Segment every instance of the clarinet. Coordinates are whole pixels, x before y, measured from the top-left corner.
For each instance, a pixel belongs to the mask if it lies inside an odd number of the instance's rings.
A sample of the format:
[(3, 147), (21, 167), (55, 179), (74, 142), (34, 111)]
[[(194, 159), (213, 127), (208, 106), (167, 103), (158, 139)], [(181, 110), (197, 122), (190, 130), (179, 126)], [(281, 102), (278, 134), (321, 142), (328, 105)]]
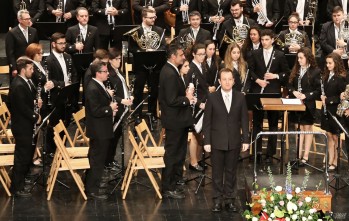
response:
[[(40, 119), (40, 109), (38, 103), (41, 98), (41, 93), (42, 89), (41, 82), (41, 77), (39, 77), (38, 82), (36, 97), (36, 101), (34, 107), (34, 113), (38, 115)], [(32, 141), (32, 145), (36, 145), (35, 140), (36, 133), (37, 127), (37, 122), (35, 122), (33, 128)]]
[(68, 63), (68, 74), (67, 72), (68, 78), (68, 84), (71, 85), (72, 83), (72, 60), (73, 59), (69, 58)]
[(301, 93), (302, 91), (301, 83), (302, 77), (302, 67), (300, 70), (300, 74), (298, 78), (298, 90), (297, 91)]
[[(81, 32), (80, 30), (80, 32), (77, 36), (76, 39), (76, 43), (82, 43), (83, 41), (83, 36)], [(81, 54), (82, 52), (82, 50), (80, 50), (79, 49), (78, 54)]]
[[(49, 75), (48, 75), (49, 73), (47, 64), (47, 60), (45, 60), (44, 69), (45, 73), (44, 71), (44, 74), (46, 78), (46, 82), (50, 81), (49, 80)], [(50, 106), (48, 107), (52, 106), (51, 99), (50, 89), (49, 91), (48, 89), (47, 94), (47, 106)]]
[[(269, 73), (274, 57), (275, 51), (274, 49), (273, 52), (270, 58), (272, 60), (268, 63), (270, 64), (268, 65), (266, 73)], [(261, 94), (263, 94), (265, 87), (262, 87), (260, 93)]]
[[(198, 83), (199, 85), (198, 79), (195, 79), (195, 75), (193, 72), (192, 79), (193, 77), (192, 81), (193, 85), (195, 81), (195, 85), (194, 96), (196, 99), (198, 95)], [(194, 116), (195, 110), (195, 104), (193, 104), (192, 109), (193, 107), (193, 111), (192, 115)]]
[(248, 79), (249, 69), (248, 69), (245, 77), (243, 85), (241, 89), (241, 92), (244, 92), (247, 80)]
[[(322, 77), (321, 77), (320, 81), (321, 87), (321, 94), (322, 96), (326, 96), (325, 93), (324, 89), (324, 85)], [(323, 110), (324, 114), (326, 117), (327, 119), (327, 112), (326, 103), (323, 103)]]

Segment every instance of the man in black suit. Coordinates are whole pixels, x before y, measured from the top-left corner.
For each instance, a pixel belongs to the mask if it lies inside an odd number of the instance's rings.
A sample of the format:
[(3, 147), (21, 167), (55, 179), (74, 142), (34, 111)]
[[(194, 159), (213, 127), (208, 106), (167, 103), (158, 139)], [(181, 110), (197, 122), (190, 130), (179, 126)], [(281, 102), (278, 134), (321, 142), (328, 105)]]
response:
[[(203, 0), (203, 10), (202, 8), (203, 21), (207, 22), (218, 23), (222, 23), (230, 18), (230, 5), (232, 1), (233, 0), (223, 0), (219, 1), (215, 0)], [(220, 11), (221, 9), (221, 16), (219, 16)]]
[(45, 1), (43, 0), (14, 0), (13, 3), (14, 11), (16, 15), (20, 9), (24, 1), (26, 8), (26, 10), (29, 11), (30, 17), (31, 15), (31, 20), (32, 24), (34, 24), (38, 21), (45, 10)]
[(71, 116), (72, 98), (66, 104), (65, 101), (58, 101), (57, 98), (60, 91), (63, 88), (77, 82), (77, 74), (70, 55), (65, 53), (66, 45), (65, 35), (61, 33), (54, 33), (51, 37), (51, 44), (52, 50), (51, 54), (46, 59), (47, 64), (49, 79), (53, 82), (54, 86), (50, 91), (52, 105), (56, 108), (50, 118), (47, 136), (47, 153), (54, 153), (55, 149), (55, 146), (53, 142), (53, 127), (58, 123), (61, 118), (67, 127), (70, 122)]
[[(263, 2), (259, 0), (246, 0), (246, 6), (245, 8), (248, 15), (260, 25), (264, 27), (269, 28), (273, 27), (277, 22), (280, 17), (280, 15), (279, 0), (264, 0), (265, 4), (261, 3)], [(252, 1), (258, 2), (259, 3), (253, 6)], [(258, 13), (264, 15), (262, 16), (258, 15)]]
[(163, 128), (166, 130), (165, 151), (164, 159), (165, 167), (162, 172), (162, 191), (164, 196), (174, 198), (184, 198), (185, 196), (182, 190), (176, 188), (176, 182), (182, 179), (183, 165), (185, 161), (185, 157), (187, 148), (188, 128), (193, 124), (190, 105), (195, 103), (195, 99), (193, 95), (193, 90), (186, 90), (186, 86), (183, 79), (181, 77), (177, 67), (183, 63), (185, 59), (183, 51), (180, 47), (174, 44), (168, 46), (167, 55), (167, 62), (162, 68), (160, 76), (159, 99), (161, 110), (161, 120)]
[(26, 10), (21, 10), (17, 13), (17, 17), (19, 25), (13, 28), (7, 33), (5, 42), (7, 59), (10, 67), (10, 83), (17, 74), (16, 60), (21, 56), (23, 56), (28, 45), (32, 43), (39, 43), (39, 41), (36, 29), (31, 27), (31, 18), (29, 12)]
[(116, 25), (122, 25), (131, 24), (131, 21), (127, 21), (129, 11), (127, 3), (127, 0), (93, 0), (91, 9), (95, 19), (95, 24), (98, 28), (100, 39), (100, 47), (108, 51), (108, 45), (115, 46), (121, 49), (121, 42), (113, 42), (112, 35), (113, 30)]
[[(248, 62), (252, 81), (250, 88), (250, 93), (281, 93), (281, 86), (286, 84), (289, 73), (289, 67), (284, 53), (273, 48), (274, 34), (270, 29), (261, 30), (261, 41), (263, 49), (254, 50)], [(253, 140), (259, 132), (262, 131), (262, 126), (264, 114), (264, 110), (253, 110)], [(271, 164), (271, 157), (276, 154), (277, 138), (276, 136), (270, 136), (268, 139), (267, 155), (266, 162)], [(278, 120), (279, 112), (275, 111), (267, 111), (269, 131), (278, 131)], [(258, 154), (262, 154), (262, 139), (260, 138), (257, 142), (257, 150)]]
[(117, 111), (117, 103), (112, 101), (113, 91), (108, 91), (103, 84), (108, 78), (109, 73), (106, 65), (99, 61), (96, 61), (91, 66), (92, 79), (89, 83), (86, 89), (85, 94), (86, 100), (85, 104), (86, 110), (86, 134), (90, 139), (90, 146), (88, 155), (90, 164), (90, 168), (86, 174), (86, 185), (85, 185), (87, 196), (96, 199), (107, 199), (108, 195), (99, 192), (100, 185), (104, 167), (104, 165), (113, 136), (113, 118)]
[(242, 145), (242, 151), (246, 151), (249, 147), (248, 111), (244, 95), (240, 92), (232, 89), (234, 82), (233, 72), (229, 69), (225, 68), (219, 72), (219, 81), (221, 85), (221, 89), (208, 95), (203, 122), (204, 148), (207, 152), (211, 152), (212, 173), (213, 195), (214, 205), (212, 209), (213, 212), (220, 212), (222, 207), (223, 199), (228, 211), (238, 212), (234, 203), (234, 199), (236, 195), (237, 181), (237, 170), (238, 158)]
[(211, 33), (208, 31), (202, 28), (200, 28), (201, 19), (201, 15), (198, 11), (194, 11), (189, 14), (189, 17), (190, 27), (182, 29), (180, 31), (177, 38), (177, 43), (179, 40), (179, 43), (183, 43), (182, 41), (186, 42), (187, 44), (186, 40), (188, 40), (188, 38), (193, 41), (192, 44), (194, 44), (199, 43), (204, 44), (205, 41), (208, 40), (212, 39)]
[(328, 0), (327, 7), (327, 13), (328, 19), (331, 19), (333, 15), (333, 9), (337, 6), (341, 7), (343, 9), (343, 13), (346, 15), (348, 15), (349, 5), (349, 1), (345, 0)]
[(296, 12), (299, 14), (300, 20), (300, 25), (304, 25), (308, 23), (309, 25), (309, 21), (308, 14), (310, 11), (309, 5), (309, 1), (305, 0), (301, 1), (291, 0), (286, 0), (285, 3), (284, 12), (283, 14), (285, 18), (288, 18), (292, 13)]
[[(33, 132), (34, 126), (37, 121), (39, 116), (34, 110), (34, 105), (36, 89), (32, 82), (30, 80), (33, 73), (33, 63), (28, 57), (20, 57), (17, 62), (18, 75), (14, 79), (10, 87), (9, 98), (9, 107), (11, 115), (11, 128), (16, 141), (14, 157), (14, 166), (13, 168), (11, 189), (15, 194), (15, 196), (22, 197), (30, 197), (31, 195), (30, 191), (25, 187), (25, 175), (29, 172), (35, 149), (35, 145), (32, 144), (33, 140)], [(41, 104), (37, 104), (41, 107)]]
[[(69, 27), (75, 25), (77, 22), (76, 18), (75, 20), (76, 14), (76, 9), (79, 7), (85, 7), (86, 2), (84, 1), (86, 0), (47, 0), (46, 2), (46, 6), (48, 14), (51, 15), (52, 20), (58, 22), (66, 22), (67, 26)], [(62, 8), (60, 10), (59, 8), (60, 3)]]
[(140, 24), (143, 20), (143, 10), (145, 9), (149, 9), (155, 11), (157, 18), (155, 22), (155, 25), (160, 27), (162, 28), (166, 28), (165, 17), (164, 19), (165, 11), (166, 11), (171, 8), (170, 7), (169, 2), (168, 0), (134, 0), (132, 7), (134, 11), (134, 18), (135, 24)]

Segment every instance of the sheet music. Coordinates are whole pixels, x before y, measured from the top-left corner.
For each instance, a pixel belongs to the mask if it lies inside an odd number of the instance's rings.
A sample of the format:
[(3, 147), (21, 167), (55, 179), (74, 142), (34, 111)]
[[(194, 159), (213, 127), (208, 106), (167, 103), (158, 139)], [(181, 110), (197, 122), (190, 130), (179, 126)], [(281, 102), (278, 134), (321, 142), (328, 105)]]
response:
[(283, 98), (281, 99), (283, 104), (292, 105), (301, 105), (302, 103), (303, 102), (299, 99), (295, 99)]

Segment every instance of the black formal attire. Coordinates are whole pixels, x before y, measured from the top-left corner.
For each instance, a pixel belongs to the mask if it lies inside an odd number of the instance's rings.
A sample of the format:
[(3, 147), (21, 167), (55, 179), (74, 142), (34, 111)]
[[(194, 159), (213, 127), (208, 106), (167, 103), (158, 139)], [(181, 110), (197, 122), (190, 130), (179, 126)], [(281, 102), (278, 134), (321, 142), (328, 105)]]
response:
[(113, 136), (113, 111), (110, 106), (111, 98), (107, 91), (94, 79), (92, 79), (87, 86), (85, 93), (86, 100), (85, 104), (86, 112), (86, 134), (90, 139), (90, 146), (88, 155), (90, 164), (90, 168), (87, 172), (86, 177), (86, 183), (85, 187), (87, 193), (98, 193), (99, 186), (103, 172), (105, 161), (108, 153), (108, 149), (112, 140)]
[(242, 48), (244, 59), (246, 61), (248, 61), (251, 57), (252, 56), (252, 52), (255, 50), (261, 49), (263, 48), (261, 42), (259, 42), (259, 45), (254, 48), (255, 47), (252, 42), (253, 41), (248, 41), (250, 42), (247, 46), (247, 44), (246, 40)]
[[(266, 10), (267, 14), (266, 15), (269, 20), (275, 24), (273, 25), (275, 25), (280, 17), (280, 12), (279, 1), (277, 0), (266, 0)], [(258, 18), (258, 14), (253, 11), (252, 0), (246, 0), (246, 7), (244, 8), (248, 15), (250, 15), (250, 17), (258, 23), (257, 18)], [(265, 25), (266, 24), (262, 25), (265, 26)]]
[(155, 9), (157, 18), (155, 21), (155, 25), (164, 28), (166, 27), (165, 18), (164, 19), (165, 12), (169, 9), (170, 9), (169, 1), (167, 0), (134, 0), (132, 6), (132, 7), (134, 11), (134, 18), (135, 24), (139, 24), (142, 23), (142, 15), (141, 15), (143, 8), (148, 7), (146, 6), (151, 6)]
[(51, 21), (56, 21), (56, 15), (55, 17), (52, 13), (53, 10), (56, 10), (58, 5), (60, 1), (62, 1), (63, 4), (62, 7), (63, 14), (66, 13), (70, 12), (72, 15), (72, 16), (69, 20), (65, 21), (64, 20), (63, 15), (61, 20), (61, 21), (67, 23), (65, 24), (69, 27), (74, 25), (78, 23), (76, 17), (77, 13), (76, 9), (79, 7), (84, 7), (86, 6), (86, 2), (85, 0), (46, 0), (46, 4), (47, 12), (50, 16), (49, 19)]
[[(302, 42), (300, 42), (304, 45), (300, 45), (302, 49), (302, 47), (306, 47), (311, 48), (311, 44), (309, 40), (309, 38), (306, 32), (301, 30), (297, 30), (297, 32), (301, 33), (303, 37), (302, 38)], [(285, 43), (285, 38), (287, 33), (288, 34), (290, 33), (290, 29), (286, 29), (286, 30), (281, 31), (279, 35), (279, 38), (281, 42)], [(285, 54), (290, 53), (289, 50), (289, 46), (285, 45), (284, 46), (280, 46), (279, 49), (283, 51)]]
[[(298, 2), (297, 0), (286, 0), (285, 3), (284, 12), (283, 14), (285, 18), (287, 18), (294, 12), (298, 12), (296, 11)], [(307, 19), (306, 18), (309, 12), (309, 2), (310, 1), (306, 0), (304, 2), (304, 16), (301, 18), (299, 18), (303, 21)]]
[(203, 0), (202, 19), (205, 22), (210, 22), (209, 20), (211, 16), (213, 16), (217, 15), (218, 11), (218, 10), (222, 10), (222, 15), (225, 19), (225, 20), (229, 19), (231, 15), (230, 10), (231, 4), (231, 0), (221, 0), (219, 5), (217, 0)]
[(80, 29), (79, 25), (75, 25), (73, 26), (68, 28), (66, 34), (66, 40), (67, 44), (66, 51), (71, 54), (75, 53), (79, 53), (79, 51), (75, 48), (75, 44), (78, 40), (79, 42), (81, 41), (84, 45), (84, 49), (80, 52), (85, 53), (92, 53), (99, 48), (99, 44), (100, 44), (99, 40), (99, 36), (97, 27), (91, 25), (87, 25), (86, 35), (84, 39), (84, 37), (82, 37), (82, 32)]
[(214, 55), (211, 60), (210, 65), (207, 61), (207, 59), (204, 63), (204, 67), (206, 74), (206, 80), (209, 86), (216, 86), (216, 88), (219, 84), (218, 79), (219, 66), (220, 67), (222, 61), (219, 56)]
[(183, 170), (187, 148), (188, 129), (189, 129), (193, 122), (189, 99), (185, 97), (186, 93), (186, 86), (178, 71), (176, 68), (167, 62), (162, 68), (160, 76), (159, 99), (161, 110), (161, 119), (162, 125), (166, 132), (165, 149), (164, 161), (166, 166), (162, 172), (162, 191), (175, 191), (176, 182), (182, 178)]
[(194, 62), (191, 62), (189, 66), (190, 66), (190, 70), (188, 72), (186, 76), (186, 82), (193, 83), (197, 95), (197, 99), (196, 108), (198, 110), (201, 103), (206, 103), (207, 97), (209, 93), (208, 89), (209, 85), (207, 82), (205, 69), (204, 68), (202, 64), (201, 67), (201, 71), (198, 67)]
[[(176, 15), (175, 24), (175, 31), (177, 36), (178, 34), (185, 24), (188, 24), (189, 21), (185, 21), (185, 23), (183, 23), (183, 11), (180, 11), (181, 1), (182, 0), (173, 0), (170, 10), (171, 12), (172, 13)], [(188, 6), (188, 20), (189, 18), (189, 13), (193, 11), (197, 11), (201, 13), (202, 11), (203, 5), (203, 1), (199, 0), (190, 0)]]
[(42, 65), (42, 63), (40, 63), (41, 67), (35, 63), (33, 63), (34, 65), (34, 71), (31, 79), (34, 85), (38, 90), (39, 86), (41, 88), (41, 92), (40, 94), (42, 101), (43, 101), (42, 106), (40, 109), (40, 115), (43, 119), (47, 114), (48, 91), (45, 91), (44, 86), (46, 84), (47, 80), (45, 73), (45, 71)]
[(313, 125), (315, 119), (316, 107), (316, 100), (320, 99), (321, 89), (320, 83), (321, 71), (319, 68), (309, 68), (300, 79), (300, 73), (297, 73), (292, 82), (288, 82), (288, 88), (289, 94), (288, 92), (290, 98), (296, 98), (293, 94), (294, 91), (299, 91), (299, 83), (300, 81), (301, 91), (306, 97), (303, 101), (306, 107), (305, 112), (291, 112), (290, 120), (297, 123), (298, 123), (298, 119), (301, 125)]
[[(285, 86), (288, 79), (289, 69), (287, 61), (283, 52), (273, 49), (273, 51), (269, 56), (270, 58), (267, 65), (265, 65), (264, 54), (264, 49), (260, 49), (252, 52), (252, 56), (248, 63), (250, 70), (249, 72), (252, 80), (250, 90), (251, 93), (261, 93), (261, 88), (255, 81), (258, 79), (264, 79), (264, 75), (267, 71), (267, 67), (271, 66), (269, 72), (278, 75), (279, 79), (275, 79), (269, 80), (269, 84), (264, 88), (264, 93), (281, 93), (281, 86), (284, 85)], [(255, 138), (258, 133), (262, 130), (262, 126), (264, 114), (264, 111), (254, 110), (253, 113), (253, 137)], [(267, 111), (268, 121), (269, 127), (269, 131), (278, 131), (278, 120), (279, 112), (275, 111)], [(277, 140), (277, 136), (269, 136), (268, 139), (267, 156), (273, 156), (276, 152)], [(262, 139), (260, 138), (257, 142), (257, 151), (262, 153)], [(274, 51), (274, 56), (272, 57)]]
[[(241, 92), (246, 92), (244, 93), (248, 92), (250, 85), (250, 81), (247, 81), (245, 85), (244, 90), (242, 91), (242, 89), (244, 85), (244, 81), (248, 79), (241, 79), (241, 76), (239, 71), (233, 67), (232, 69), (233, 73), (234, 81), (233, 89), (238, 91)], [(226, 67), (226, 65), (224, 64), (222, 64), (222, 67)], [(247, 73), (247, 68), (246, 71)]]
[[(34, 24), (41, 19), (40, 18), (45, 10), (45, 1), (43, 0), (23, 0), (24, 1), (26, 5), (26, 9), (28, 10), (31, 17), (31, 20), (33, 24)], [(20, 7), (22, 0), (15, 0), (13, 1), (13, 5), (15, 14), (16, 16), (17, 14), (20, 9)]]
[[(143, 99), (143, 93), (145, 84), (147, 81), (148, 89), (150, 88), (150, 92), (151, 97), (148, 98), (148, 111), (156, 117), (156, 110), (158, 93), (159, 77), (159, 71), (155, 70), (149, 75), (149, 71), (143, 68), (136, 73), (136, 78), (134, 84), (134, 97), (133, 108), (137, 107)], [(164, 30), (157, 26), (152, 26), (152, 31), (156, 32), (161, 40), (160, 46), (157, 50), (164, 50), (166, 45), (165, 41), (165, 37), (163, 36)], [(132, 53), (136, 53), (138, 51), (146, 51), (140, 48), (135, 41), (131, 38), (130, 42), (129, 49)], [(137, 30), (139, 38), (144, 34), (144, 30), (142, 26)], [(136, 115), (140, 115), (142, 112), (142, 108), (138, 108)], [(139, 65), (138, 63), (133, 65)]]
[(212, 38), (211, 33), (207, 30), (204, 29), (200, 27), (195, 37), (194, 32), (192, 28), (190, 27), (182, 29), (181, 29), (177, 37), (177, 42), (183, 40), (185, 40), (187, 35), (189, 35), (195, 40), (194, 43), (194, 44), (199, 43), (205, 44), (203, 43), (207, 40), (211, 40)]
[(230, 107), (230, 111), (227, 110), (221, 89), (209, 95), (207, 100), (203, 122), (204, 145), (211, 145), (212, 182), (213, 186), (213, 198), (216, 203), (221, 203), (224, 198), (226, 203), (232, 203), (233, 198), (236, 196), (237, 170), (238, 158), (242, 143), (249, 143), (248, 135), (249, 131), (248, 124), (248, 111), (244, 95), (240, 92), (232, 90), (230, 98), (231, 105)]
[(14, 79), (10, 87), (9, 96), (9, 108), (11, 115), (11, 127), (14, 137), (16, 141), (14, 157), (14, 165), (12, 175), (12, 181), (11, 188), (12, 192), (20, 191), (24, 189), (25, 179), (26, 174), (28, 173), (31, 165), (35, 149), (35, 145), (32, 145), (32, 138), (34, 126), (39, 116), (34, 112), (35, 89), (33, 85), (29, 86), (26, 80), (20, 76), (14, 77)]
[(25, 51), (28, 45), (32, 43), (39, 43), (38, 35), (36, 29), (31, 27), (28, 27), (27, 32), (28, 30), (28, 42), (27, 40), (19, 26), (17, 26), (13, 28), (7, 33), (5, 42), (6, 52), (7, 59), (10, 67), (10, 80), (11, 82), (13, 78), (12, 75), (12, 71), (17, 69), (16, 62), (16, 60), (20, 57), (25, 55)]
[[(341, 0), (328, 0), (327, 5), (327, 16), (330, 21), (332, 18), (332, 14), (333, 8), (336, 6), (340, 6), (344, 11), (343, 6), (343, 1)], [(349, 2), (347, 2), (347, 12), (344, 12), (344, 14), (348, 14), (349, 6)]]
[[(336, 116), (337, 107), (340, 102), (340, 95), (345, 89), (346, 85), (348, 81), (345, 77), (339, 76), (334, 76), (329, 79), (329, 80), (325, 78), (323, 84), (324, 84), (324, 88), (325, 96), (327, 97), (325, 101), (326, 106), (326, 110), (332, 114), (332, 115)], [(340, 130), (337, 124), (328, 113), (325, 116), (324, 112), (324, 107), (322, 107), (321, 124), (321, 129), (325, 130), (333, 134), (338, 134)]]
[(95, 24), (98, 28), (100, 43), (100, 47), (107, 50), (109, 44), (116, 47), (121, 48), (121, 42), (114, 42), (112, 38), (113, 33), (115, 25), (122, 25), (131, 24), (131, 22), (127, 20), (129, 11), (128, 6), (126, 0), (112, 0), (112, 6), (118, 10), (118, 15), (114, 16), (110, 16), (105, 14), (107, 2), (107, 0), (93, 0), (91, 9), (94, 17)]

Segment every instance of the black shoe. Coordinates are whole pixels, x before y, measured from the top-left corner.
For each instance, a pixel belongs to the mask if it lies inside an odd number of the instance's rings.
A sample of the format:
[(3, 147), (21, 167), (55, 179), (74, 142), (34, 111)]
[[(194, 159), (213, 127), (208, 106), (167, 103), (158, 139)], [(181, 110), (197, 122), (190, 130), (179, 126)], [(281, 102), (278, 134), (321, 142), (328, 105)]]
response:
[(175, 192), (176, 190), (179, 194), (180, 193), (184, 194), (185, 190), (182, 188), (178, 187), (179, 188), (176, 188)]
[(104, 200), (108, 199), (108, 195), (107, 194), (97, 193), (87, 193), (87, 195), (86, 193), (87, 197), (95, 200)]
[(135, 121), (134, 125), (136, 126), (140, 124), (141, 123), (141, 119), (138, 115), (136, 118), (135, 116)]
[(32, 196), (32, 195), (29, 191), (23, 190), (19, 191), (16, 191), (15, 194), (16, 197), (27, 198)]
[(150, 118), (153, 123), (156, 123), (157, 121), (157, 117), (156, 117), (153, 115), (152, 114)]
[(310, 162), (308, 161), (310, 160), (307, 160), (303, 158), (299, 161), (299, 167), (303, 167)]
[(117, 161), (114, 161), (110, 163), (106, 166), (105, 165), (105, 169), (112, 171), (117, 171), (121, 170), (121, 165), (119, 165)]
[(208, 167), (208, 165), (202, 160), (197, 163), (203, 168), (207, 169)]
[(261, 164), (262, 162), (262, 154), (257, 154), (257, 164)]
[(272, 163), (272, 158), (270, 156), (266, 156), (265, 161), (265, 163), (270, 164)]
[(182, 179), (177, 181), (176, 184), (177, 185), (185, 185), (188, 179), (184, 177)]
[(213, 212), (221, 212), (222, 208), (222, 204), (220, 203), (215, 203), (211, 210)]
[(237, 212), (238, 210), (236, 206), (235, 207), (234, 203), (229, 203), (225, 204), (226, 209), (229, 211), (233, 212)]
[(185, 198), (185, 195), (184, 194), (179, 192), (176, 190), (172, 191), (167, 191), (163, 192), (163, 196), (166, 197), (172, 198), (175, 199), (181, 199)]
[(202, 172), (203, 170), (203, 168), (198, 164), (194, 166), (193, 167), (190, 163), (189, 165), (189, 169), (197, 172)]

